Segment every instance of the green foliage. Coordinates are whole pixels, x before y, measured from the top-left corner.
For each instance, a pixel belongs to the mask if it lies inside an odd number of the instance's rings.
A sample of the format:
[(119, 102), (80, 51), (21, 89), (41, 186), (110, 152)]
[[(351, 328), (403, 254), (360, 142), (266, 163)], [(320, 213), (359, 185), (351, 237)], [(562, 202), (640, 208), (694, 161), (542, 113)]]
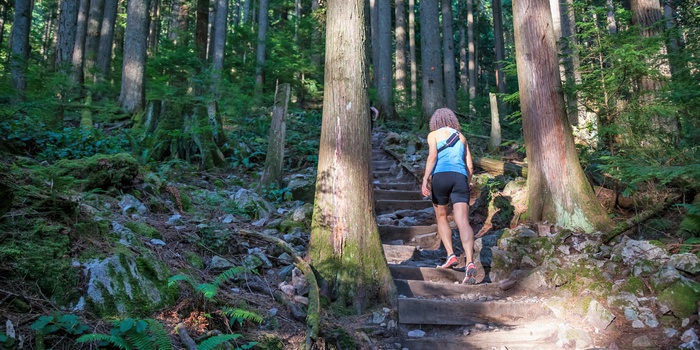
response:
[(233, 325), (237, 323), (242, 325), (244, 321), (251, 321), (259, 324), (264, 321), (263, 317), (253, 312), (246, 310), (238, 308), (225, 307), (220, 311), (223, 315), (229, 318), (229, 324)]
[(29, 327), (42, 335), (48, 335), (57, 332), (64, 332), (73, 335), (80, 335), (90, 328), (83, 324), (76, 315), (70, 314), (65, 314), (55, 313), (51, 316), (43, 315)]
[(290, 189), (285, 187), (280, 189), (273, 182), (269, 187), (261, 189), (263, 196), (267, 199), (277, 203), (280, 203), (284, 201), (292, 201), (292, 193)]
[(307, 167), (316, 167), (318, 160), (318, 154), (320, 138), (320, 131), (322, 116), (319, 111), (294, 111), (287, 120), (287, 138), (288, 151), (285, 157), (285, 164), (290, 170)]
[(77, 343), (96, 342), (101, 346), (106, 346), (111, 345), (123, 350), (140, 349), (174, 349), (174, 348), (166, 330), (157, 320), (151, 319), (138, 319), (126, 318), (126, 319), (113, 321), (111, 330), (109, 335), (96, 333), (84, 335), (77, 339)]
[(179, 281), (185, 281), (189, 283), (197, 293), (202, 297), (204, 301), (212, 301), (218, 292), (221, 285), (228, 280), (239, 276), (248, 271), (245, 267), (235, 266), (223, 272), (219, 275), (210, 283), (197, 283), (189, 276), (180, 274), (172, 276), (168, 280), (168, 286), (173, 286)]

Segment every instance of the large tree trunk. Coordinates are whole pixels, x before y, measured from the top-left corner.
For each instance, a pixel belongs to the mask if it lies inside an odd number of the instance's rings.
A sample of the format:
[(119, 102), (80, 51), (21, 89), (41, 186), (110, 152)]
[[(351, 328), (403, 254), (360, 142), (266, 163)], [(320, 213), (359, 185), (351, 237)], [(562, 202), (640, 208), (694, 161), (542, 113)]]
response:
[(95, 64), (100, 40), (100, 33), (102, 24), (105, 0), (90, 0), (85, 47), (85, 51), (83, 71), (84, 78), (91, 81), (94, 77)]
[(274, 98), (274, 104), (272, 114), (272, 120), (269, 133), (267, 150), (265, 162), (265, 168), (261, 182), (263, 189), (269, 189), (270, 187), (281, 188), (281, 184), (283, 173), (284, 152), (286, 129), (286, 117), (290, 92), (290, 84), (283, 84), (277, 86)]
[(373, 212), (372, 183), (370, 175), (370, 157), (371, 149), (370, 126), (367, 120), (369, 102), (367, 94), (365, 43), (365, 8), (362, 0), (329, 0), (327, 11), (325, 79), (323, 114), (315, 197), (308, 257), (320, 276), (328, 282), (336, 303), (342, 307), (353, 305), (358, 314), (369, 306), (393, 301), (395, 297), (395, 287), (385, 260)]
[(18, 94), (18, 98), (23, 99), (27, 85), (26, 78), (27, 61), (29, 57), (29, 37), (31, 22), (31, 0), (15, 0), (14, 18), (11, 33), (11, 78), (12, 84)]
[(74, 83), (82, 85), (84, 76), (83, 73), (83, 65), (87, 27), (87, 20), (90, 0), (80, 0), (80, 3), (78, 11), (76, 26), (76, 31), (72, 57), (72, 62), (73, 68), (71, 77)]
[[(497, 90), (499, 94), (507, 94), (507, 89), (504, 68), (505, 52), (505, 48), (503, 34), (503, 28), (502, 11), (501, 0), (492, 0), (494, 29), (494, 41), (496, 61), (495, 69), (496, 71), (496, 80)], [(499, 111), (503, 112), (501, 107), (500, 98), (498, 98), (498, 103)]]
[(260, 0), (259, 8), (258, 25), (257, 47), (256, 62), (256, 89), (261, 93), (264, 81), (264, 67), (266, 59), (266, 46), (268, 23), (268, 0)]
[(400, 104), (405, 104), (406, 100), (406, 57), (406, 29), (405, 0), (395, 0), (395, 22), (396, 62), (395, 73), (397, 97)]
[(0, 46), (2, 46), (4, 42), (4, 28), (7, 18), (7, 13), (8, 13), (7, 9), (7, 5), (0, 5)]
[(476, 48), (474, 38), (474, 27), (473, 4), (473, 0), (467, 0), (467, 35), (468, 57), (468, 80), (469, 84), (468, 88), (469, 100), (469, 110), (470, 116), (473, 116), (475, 112), (474, 101), (476, 97)]
[[(189, 20), (188, 11), (189, 13), (189, 8), (185, 0), (173, 0), (172, 11), (170, 19), (170, 26), (168, 34), (168, 39), (175, 44), (180, 44), (179, 41), (180, 39), (187, 30)], [(182, 43), (182, 44), (186, 45), (186, 43)]]
[(455, 57), (454, 50), (453, 25), (452, 0), (441, 0), (442, 16), (442, 39), (443, 53), (443, 69), (445, 89), (444, 91), (445, 97), (445, 102), (446, 106), (454, 111), (458, 110), (457, 109), (456, 78), (455, 69)]
[(415, 125), (426, 125), (435, 110), (444, 106), (443, 75), (441, 60), (440, 39), (440, 31), (437, 0), (421, 0), (420, 5), (421, 44), (422, 106), (422, 111), (423, 121)]
[(581, 168), (570, 127), (566, 117), (560, 79), (550, 10), (548, 0), (514, 0), (513, 5), (516, 51), (516, 58), (525, 144), (529, 164), (528, 183), (528, 211), (530, 219), (535, 222), (545, 221), (571, 229), (592, 232), (596, 230), (605, 230), (611, 227), (611, 223), (603, 207), (597, 199)]
[(491, 129), (489, 141), (487, 149), (490, 153), (498, 153), (502, 138), (501, 133), (500, 121), (498, 103), (497, 97), (495, 93), (489, 93), (490, 106), (491, 116)]
[(136, 113), (144, 110), (145, 102), (145, 69), (147, 48), (148, 26), (148, 18), (149, 0), (129, 0), (127, 8), (127, 13), (124, 52), (122, 71), (121, 90), (119, 100), (120, 106), (123, 112), (130, 114)]
[(251, 4), (252, 0), (244, 0), (243, 5), (243, 16), (241, 24), (245, 24), (248, 23), (250, 16), (250, 12)]
[(196, 0), (196, 13), (195, 36), (195, 49), (197, 56), (202, 62), (206, 62), (207, 56), (208, 30), (209, 20), (209, 0)]
[(217, 101), (221, 98), (221, 75), (223, 71), (227, 30), (227, 22), (228, 0), (216, 0), (215, 7), (216, 5), (215, 16), (212, 30), (213, 32), (213, 37), (211, 41), (212, 53), (212, 88), (213, 100), (209, 102), (207, 107), (208, 113), (209, 123), (212, 129), (212, 137), (217, 145), (223, 145), (225, 141), (225, 136), (223, 132), (223, 120), (218, 110), (218, 105)]
[(369, 22), (370, 36), (369, 40), (371, 51), (370, 63), (371, 65), (371, 84), (376, 90), (378, 87), (377, 71), (379, 63), (379, 55), (380, 45), (378, 36), (379, 18), (378, 10), (380, 0), (369, 0), (369, 16), (370, 20)]
[(377, 42), (379, 46), (377, 66), (375, 68), (375, 78), (377, 82), (378, 109), (381, 116), (388, 118), (394, 117), (393, 85), (392, 54), (391, 19), (391, 0), (377, 0), (378, 14)]
[(152, 58), (156, 53), (157, 53), (161, 28), (161, 0), (152, 0), (151, 7), (152, 5), (151, 12), (150, 26), (149, 29), (148, 50)]
[(62, 0), (60, 4), (60, 9), (58, 23), (56, 53), (56, 65), (57, 69), (64, 69), (66, 65), (71, 62), (76, 32), (76, 24), (78, 12), (78, 8), (79, 0)]
[(102, 21), (102, 25), (97, 60), (98, 71), (103, 79), (109, 75), (112, 56), (112, 52), (115, 24), (118, 4), (118, 0), (105, 0), (104, 16)]
[(460, 38), (459, 45), (459, 57), (460, 79), (460, 88), (465, 91), (468, 91), (468, 72), (467, 65), (468, 67), (467, 52), (467, 41), (466, 34), (467, 36), (466, 21), (466, 0), (459, 0), (458, 11), (459, 34)]
[(416, 33), (415, 28), (415, 0), (409, 0), (409, 6), (408, 10), (409, 14), (409, 51), (410, 69), (411, 91), (411, 106), (415, 106), (417, 102), (417, 72), (416, 49), (416, 42), (415, 37)]

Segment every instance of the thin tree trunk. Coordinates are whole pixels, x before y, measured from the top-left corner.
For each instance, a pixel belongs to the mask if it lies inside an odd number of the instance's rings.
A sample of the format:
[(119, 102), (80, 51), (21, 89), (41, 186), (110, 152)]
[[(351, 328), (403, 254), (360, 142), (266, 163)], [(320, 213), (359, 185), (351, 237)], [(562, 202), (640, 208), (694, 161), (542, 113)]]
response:
[(223, 120), (221, 116), (218, 112), (218, 105), (217, 101), (221, 98), (221, 91), (220, 87), (221, 81), (221, 76), (224, 64), (227, 30), (228, 0), (216, 0), (215, 4), (216, 8), (213, 26), (212, 51), (212, 92), (214, 99), (208, 103), (208, 111), (209, 123), (212, 129), (212, 134), (214, 141), (217, 145), (223, 145), (225, 141), (223, 130)]
[(83, 69), (85, 46), (87, 27), (87, 20), (90, 0), (80, 0), (80, 5), (78, 11), (76, 26), (76, 31), (72, 57), (72, 63), (73, 67), (72, 76), (73, 82), (77, 84), (82, 84), (84, 76), (83, 73)]
[(617, 26), (614, 14), (615, 10), (613, 3), (613, 0), (606, 0), (607, 10), (607, 18), (608, 30), (610, 34), (616, 34), (617, 32)]
[(103, 17), (98, 51), (97, 62), (98, 70), (101, 77), (104, 78), (109, 75), (112, 56), (112, 51), (116, 17), (117, 14), (118, 0), (105, 0), (104, 19)]
[(410, 69), (411, 91), (411, 106), (415, 106), (417, 102), (417, 72), (416, 49), (416, 42), (415, 38), (416, 34), (415, 27), (415, 0), (408, 0), (409, 4), (409, 9), (408, 7), (409, 15), (409, 51)]
[(498, 153), (502, 138), (499, 115), (498, 100), (496, 94), (492, 93), (489, 93), (490, 106), (491, 116), (491, 129), (489, 143), (487, 148), (489, 153)]
[(457, 109), (456, 82), (455, 61), (453, 30), (452, 0), (441, 0), (442, 18), (442, 31), (443, 63), (443, 69), (445, 89), (444, 92), (446, 106), (454, 111), (458, 110)]
[(151, 57), (157, 53), (161, 28), (161, 0), (150, 0), (153, 2), (151, 4), (152, 8), (150, 12), (151, 15), (148, 44)]
[(395, 0), (395, 24), (396, 62), (395, 73), (397, 98), (400, 104), (405, 104), (406, 100), (406, 57), (406, 18), (405, 13), (406, 9), (404, 0)]
[(460, 55), (459, 59), (460, 73), (460, 86), (464, 91), (468, 91), (468, 72), (467, 45), (467, 41), (466, 34), (467, 36), (466, 21), (466, 0), (459, 0), (459, 4), (458, 17), (460, 42), (459, 43), (459, 51)]
[(379, 16), (378, 13), (378, 2), (383, 0), (369, 0), (370, 29), (370, 38), (371, 58), (370, 62), (371, 66), (370, 72), (371, 84), (375, 89), (378, 89), (377, 68), (379, 64), (379, 48), (380, 43), (378, 37)]
[(0, 47), (2, 47), (4, 40), (4, 28), (7, 18), (7, 6), (5, 5), (0, 5)]
[(528, 211), (530, 219), (534, 222), (545, 221), (567, 228), (589, 232), (611, 228), (611, 223), (603, 207), (597, 199), (581, 168), (570, 127), (566, 118), (559, 74), (556, 45), (552, 28), (550, 7), (547, 0), (514, 0), (513, 5), (516, 50), (516, 58), (525, 143), (528, 160)]
[(188, 25), (189, 18), (188, 15), (189, 10), (188, 6), (184, 0), (173, 0), (173, 6), (171, 15), (170, 20), (170, 29), (168, 35), (168, 39), (172, 42), (177, 45), (180, 38), (186, 32)]
[(283, 173), (284, 153), (286, 130), (286, 117), (291, 88), (289, 84), (281, 84), (276, 87), (272, 116), (272, 120), (269, 133), (267, 150), (264, 170), (261, 182), (263, 189), (269, 189), (273, 187), (280, 190)]
[(415, 125), (425, 125), (435, 110), (444, 106), (443, 75), (440, 53), (440, 31), (437, 0), (421, 0), (420, 5), (421, 42), (422, 84), (422, 112), (423, 122)]
[(250, 16), (250, 8), (252, 0), (243, 0), (243, 16), (241, 24), (245, 24), (248, 23)]
[(204, 63), (207, 59), (208, 27), (209, 19), (209, 0), (196, 0), (196, 14), (195, 37), (195, 48), (198, 58)]
[(469, 110), (470, 116), (473, 116), (475, 112), (474, 101), (476, 97), (476, 48), (474, 40), (474, 28), (473, 5), (473, 0), (467, 0), (467, 34), (468, 56), (468, 77), (469, 85), (468, 89), (469, 97)]
[(375, 78), (377, 82), (378, 109), (381, 117), (391, 118), (394, 116), (393, 83), (392, 58), (391, 12), (391, 0), (377, 0), (378, 27), (377, 28), (377, 42), (379, 46), (378, 52), (379, 56), (375, 68)]
[(62, 0), (60, 4), (60, 11), (58, 21), (56, 56), (56, 65), (57, 69), (64, 69), (64, 66), (71, 63), (76, 33), (76, 24), (78, 13), (79, 0)]
[(315, 197), (308, 257), (322, 279), (327, 281), (337, 305), (343, 308), (353, 306), (358, 315), (369, 306), (395, 301), (396, 291), (384, 257), (376, 223), (373, 213), (372, 186), (370, 175), (370, 155), (371, 151), (370, 126), (367, 120), (369, 102), (367, 94), (365, 40), (365, 8), (363, 0), (330, 0), (327, 7), (325, 80), (323, 114)]
[(264, 67), (266, 60), (266, 46), (268, 23), (268, 0), (260, 0), (258, 21), (259, 23), (257, 46), (256, 63), (256, 88), (258, 91), (262, 91), (264, 80)]
[[(502, 11), (501, 0), (492, 0), (494, 28), (494, 40), (496, 59), (496, 83), (498, 94), (507, 94), (507, 89), (504, 68), (505, 52), (505, 48), (503, 34), (503, 28)], [(498, 100), (499, 110), (501, 109), (500, 97)]]
[(90, 0), (85, 47), (85, 51), (83, 71), (84, 78), (89, 80), (94, 78), (95, 63), (96, 61), (100, 38), (100, 31), (101, 31), (105, 0)]
[(14, 17), (11, 34), (11, 78), (12, 84), (18, 93), (18, 98), (22, 100), (27, 86), (26, 77), (27, 61), (29, 57), (29, 38), (31, 23), (31, 0), (15, 0)]
[(127, 7), (127, 13), (121, 87), (119, 102), (122, 111), (128, 114), (133, 114), (144, 110), (145, 104), (145, 68), (147, 51), (148, 25), (149, 18), (148, 14), (149, 4), (149, 0), (129, 0)]

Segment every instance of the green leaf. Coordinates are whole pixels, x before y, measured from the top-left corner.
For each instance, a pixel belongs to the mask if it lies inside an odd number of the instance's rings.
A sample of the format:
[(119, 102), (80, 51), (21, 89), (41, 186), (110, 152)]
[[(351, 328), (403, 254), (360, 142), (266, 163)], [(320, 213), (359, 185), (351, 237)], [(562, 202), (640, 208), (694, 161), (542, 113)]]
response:
[(195, 288), (198, 292), (201, 292), (207, 299), (211, 299), (212, 298), (217, 294), (218, 290), (218, 286), (208, 283), (204, 283), (199, 285)]
[(37, 331), (41, 330), (45, 327), (51, 322), (53, 321), (53, 317), (49, 316), (43, 315), (36, 321), (30, 326), (31, 329)]
[(131, 329), (134, 325), (134, 319), (130, 318), (128, 318), (120, 322), (120, 326), (119, 327), (120, 332), (125, 333)]
[(147, 328), (148, 324), (146, 321), (142, 320), (138, 320), (136, 323), (135, 328), (137, 333), (142, 333)]
[(226, 334), (224, 335), (219, 335), (209, 338), (205, 340), (201, 343), (197, 345), (197, 350), (211, 350), (215, 348), (215, 347), (219, 345), (241, 337), (241, 334)]

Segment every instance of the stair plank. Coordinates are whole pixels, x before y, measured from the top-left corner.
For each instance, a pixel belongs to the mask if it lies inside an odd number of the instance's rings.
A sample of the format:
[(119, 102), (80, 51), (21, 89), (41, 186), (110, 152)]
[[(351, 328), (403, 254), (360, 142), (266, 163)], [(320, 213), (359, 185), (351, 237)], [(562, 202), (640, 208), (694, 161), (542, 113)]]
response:
[(411, 298), (419, 297), (434, 298), (446, 298), (457, 299), (465, 297), (471, 293), (477, 293), (481, 295), (502, 296), (503, 292), (498, 286), (498, 284), (488, 284), (468, 285), (457, 283), (431, 282), (412, 280), (408, 280), (394, 279), (399, 294)]
[(531, 320), (543, 315), (552, 315), (550, 310), (539, 303), (492, 301), (488, 302), (477, 302), (462, 300), (432, 300), (408, 298), (399, 298), (398, 313), (399, 323), (406, 324), (441, 325), (469, 325), (477, 323), (483, 323), (491, 321), (508, 323), (523, 320)]
[(452, 350), (475, 349), (500, 349), (504, 347), (508, 349), (561, 349), (555, 345), (558, 328), (556, 324), (540, 324), (536, 327), (529, 327), (525, 326), (506, 328), (499, 328), (499, 332), (488, 331), (480, 332), (476, 332), (466, 336), (453, 336), (449, 338), (432, 338), (406, 339), (402, 342), (402, 346), (410, 350)]
[(391, 274), (394, 279), (413, 280), (448, 283), (461, 282), (464, 276), (464, 271), (459, 271), (451, 269), (445, 269), (422, 267), (391, 265), (389, 266)]
[(415, 246), (397, 245), (388, 245), (384, 244), (383, 247), (384, 253), (386, 260), (389, 264), (395, 264), (400, 263), (411, 260), (415, 254), (416, 248)]
[(407, 183), (374, 183), (374, 187), (379, 189), (390, 190), (414, 190), (418, 188), (418, 185), (414, 182), (409, 182)]
[(432, 233), (437, 233), (437, 225), (427, 226), (415, 226), (405, 227), (389, 225), (379, 225), (378, 227), (380, 235), (383, 241), (401, 240), (408, 241), (420, 235)]
[(378, 215), (394, 212), (400, 210), (421, 210), (432, 207), (432, 200), (377, 200), (375, 206), (375, 210)]
[(374, 199), (377, 200), (421, 200), (425, 198), (420, 191), (416, 190), (412, 191), (398, 190), (392, 190), (374, 189)]

